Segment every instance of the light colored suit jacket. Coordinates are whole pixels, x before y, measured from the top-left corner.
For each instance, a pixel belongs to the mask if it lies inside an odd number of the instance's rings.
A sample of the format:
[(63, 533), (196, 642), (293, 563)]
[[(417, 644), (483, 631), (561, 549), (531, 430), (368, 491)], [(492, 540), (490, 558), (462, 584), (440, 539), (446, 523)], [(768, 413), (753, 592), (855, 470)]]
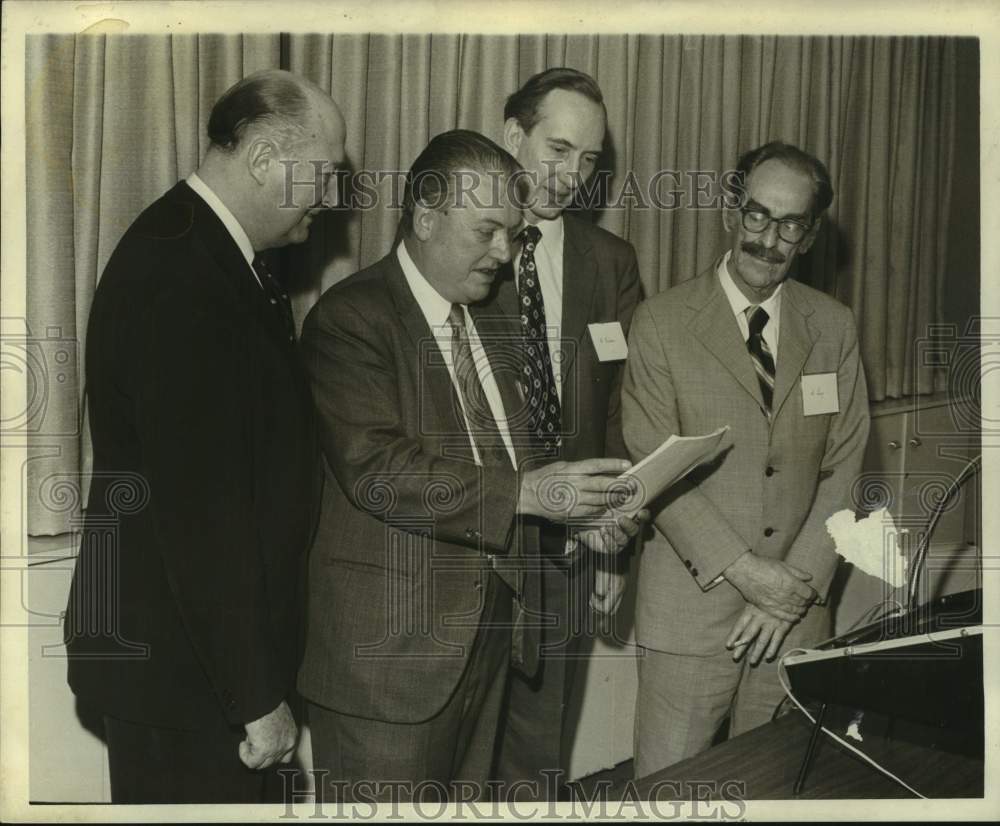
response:
[[(464, 425), (458, 416), (453, 385), (427, 323), (394, 253), (327, 290), (305, 320), (301, 345), (319, 414), (320, 434), (327, 472), (320, 523), (309, 561), (307, 646), (297, 685), (305, 698), (343, 713), (390, 722), (413, 723), (428, 720), (446, 704), (470, 659), (484, 606), (483, 575), (490, 576), (489, 553), (520, 568), (511, 551), (531, 532), (518, 530), (515, 512), (519, 491), (519, 475), (507, 461), (476, 466)], [(520, 357), (520, 333), (517, 318), (487, 317), (470, 307), (508, 414), (522, 405), (513, 380), (520, 368), (504, 369)], [(512, 429), (516, 450), (526, 437)]]
[[(671, 435), (701, 435), (728, 424), (727, 448), (716, 461), (699, 468), (667, 492), (654, 508), (655, 535), (644, 547), (639, 572), (636, 625), (639, 644), (658, 650), (695, 655), (718, 654), (746, 602), (729, 582), (712, 583), (736, 558), (747, 551), (787, 562), (812, 573), (811, 584), (825, 600), (838, 560), (824, 523), (833, 512), (852, 507), (851, 489), (859, 474), (869, 428), (868, 400), (853, 316), (849, 309), (825, 294), (789, 279), (783, 287), (772, 422), (763, 414), (759, 385), (741, 332), (713, 267), (698, 277), (651, 298), (639, 306), (633, 319), (622, 395), (624, 438), (633, 460), (641, 460)], [(839, 413), (804, 416), (801, 375), (836, 373)]]

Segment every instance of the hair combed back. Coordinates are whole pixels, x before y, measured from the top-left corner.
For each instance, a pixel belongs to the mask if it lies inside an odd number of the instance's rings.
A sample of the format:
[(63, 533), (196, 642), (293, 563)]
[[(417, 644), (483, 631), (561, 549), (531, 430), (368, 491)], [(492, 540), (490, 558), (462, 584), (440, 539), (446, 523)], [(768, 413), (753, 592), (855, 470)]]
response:
[(507, 195), (517, 204), (525, 203), (527, 183), (522, 176), (523, 171), (517, 161), (504, 149), (485, 136), (470, 130), (455, 129), (435, 136), (414, 161), (404, 181), (402, 227), (407, 232), (412, 228), (413, 209), (417, 203), (440, 209), (454, 195), (456, 182), (464, 186), (465, 182), (458, 182), (459, 173), (471, 173), (498, 182), (505, 180), (517, 190)]
[(808, 175), (813, 183), (813, 217), (818, 216), (830, 206), (834, 195), (830, 176), (826, 167), (820, 160), (801, 149), (793, 145), (779, 141), (772, 141), (743, 154), (738, 161), (737, 170), (744, 188), (751, 172), (758, 166), (766, 161), (774, 159), (782, 161), (787, 165)]
[(540, 116), (538, 111), (542, 101), (549, 92), (558, 89), (576, 92), (605, 108), (602, 92), (596, 81), (589, 74), (567, 67), (555, 67), (534, 75), (518, 90), (509, 96), (504, 107), (504, 120), (515, 118), (525, 133), (530, 132), (538, 122)]
[(230, 87), (214, 105), (208, 122), (208, 136), (213, 146), (226, 151), (233, 151), (239, 146), (248, 129), (261, 126), (285, 148), (303, 135), (310, 108), (310, 103), (302, 84), (295, 81), (288, 73), (275, 70), (267, 70), (249, 76)]

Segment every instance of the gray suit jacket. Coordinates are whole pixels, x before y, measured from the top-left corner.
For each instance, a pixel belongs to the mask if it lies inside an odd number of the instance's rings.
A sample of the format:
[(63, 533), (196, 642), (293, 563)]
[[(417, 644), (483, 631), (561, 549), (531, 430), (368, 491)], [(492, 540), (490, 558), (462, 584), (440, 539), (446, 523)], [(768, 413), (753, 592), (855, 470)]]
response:
[[(456, 407), (452, 383), (424, 317), (394, 253), (329, 289), (308, 315), (302, 332), (302, 348), (318, 411), (327, 474), (320, 523), (309, 562), (307, 647), (299, 676), (299, 690), (308, 699), (346, 714), (393, 722), (421, 722), (435, 715), (450, 697), (469, 659), (483, 606), (481, 571), (490, 565), (487, 554), (510, 558), (514, 542), (527, 543), (514, 518), (520, 481), (509, 461), (477, 467)], [(503, 369), (509, 345), (519, 341), (516, 319), (483, 317), (472, 312), (508, 412), (522, 406), (514, 380), (518, 370)]]
[[(718, 652), (745, 604), (740, 592), (724, 581), (712, 587), (713, 580), (745, 550), (785, 561), (810, 572), (821, 599), (825, 598), (838, 561), (824, 521), (837, 510), (852, 507), (851, 489), (859, 473), (869, 430), (867, 394), (852, 311), (826, 295), (790, 279), (783, 288), (772, 423), (762, 413), (760, 391), (747, 349), (713, 266), (700, 276), (641, 303), (633, 320), (622, 398), (625, 442), (634, 460), (642, 459), (670, 435), (700, 435), (729, 424), (729, 448), (715, 462), (698, 469), (672, 488), (656, 506), (654, 539), (645, 545), (640, 564), (636, 627), (640, 644), (667, 652), (705, 655)], [(840, 412), (808, 416), (803, 413), (802, 374), (836, 373)]]

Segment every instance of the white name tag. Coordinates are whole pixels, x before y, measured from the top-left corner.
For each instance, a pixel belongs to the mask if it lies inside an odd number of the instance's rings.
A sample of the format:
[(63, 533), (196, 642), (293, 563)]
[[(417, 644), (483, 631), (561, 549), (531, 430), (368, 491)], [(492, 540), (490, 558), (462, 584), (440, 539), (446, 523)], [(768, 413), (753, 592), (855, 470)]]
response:
[(837, 373), (819, 373), (821, 374), (801, 375), (801, 383), (804, 415), (808, 416), (835, 413), (839, 413), (839, 404), (837, 380)]
[(626, 339), (620, 322), (614, 322), (588, 324), (588, 328), (600, 362), (622, 360), (627, 357), (628, 351)]

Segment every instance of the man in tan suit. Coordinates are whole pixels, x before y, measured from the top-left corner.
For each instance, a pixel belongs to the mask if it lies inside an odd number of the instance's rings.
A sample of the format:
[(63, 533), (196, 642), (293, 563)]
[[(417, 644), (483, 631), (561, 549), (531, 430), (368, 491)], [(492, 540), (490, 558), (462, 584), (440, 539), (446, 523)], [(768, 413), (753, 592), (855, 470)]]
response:
[(869, 430), (867, 395), (852, 312), (834, 299), (787, 278), (793, 260), (811, 246), (834, 193), (824, 164), (794, 146), (773, 142), (745, 154), (738, 165), (744, 191), (739, 208), (724, 210), (724, 223), (732, 239), (731, 249), (702, 275), (645, 301), (634, 314), (622, 395), (624, 438), (634, 461), (645, 457), (670, 435), (698, 435), (728, 424), (732, 443), (716, 461), (693, 472), (653, 507), (655, 530), (640, 559), (636, 627), (640, 651), (635, 730), (636, 775), (643, 776), (706, 749), (727, 716), (732, 735), (768, 722), (783, 693), (776, 676), (776, 654), (792, 647), (813, 645), (829, 635), (829, 613), (825, 604), (838, 559), (824, 525), (829, 515), (851, 505), (850, 489), (859, 472)]

